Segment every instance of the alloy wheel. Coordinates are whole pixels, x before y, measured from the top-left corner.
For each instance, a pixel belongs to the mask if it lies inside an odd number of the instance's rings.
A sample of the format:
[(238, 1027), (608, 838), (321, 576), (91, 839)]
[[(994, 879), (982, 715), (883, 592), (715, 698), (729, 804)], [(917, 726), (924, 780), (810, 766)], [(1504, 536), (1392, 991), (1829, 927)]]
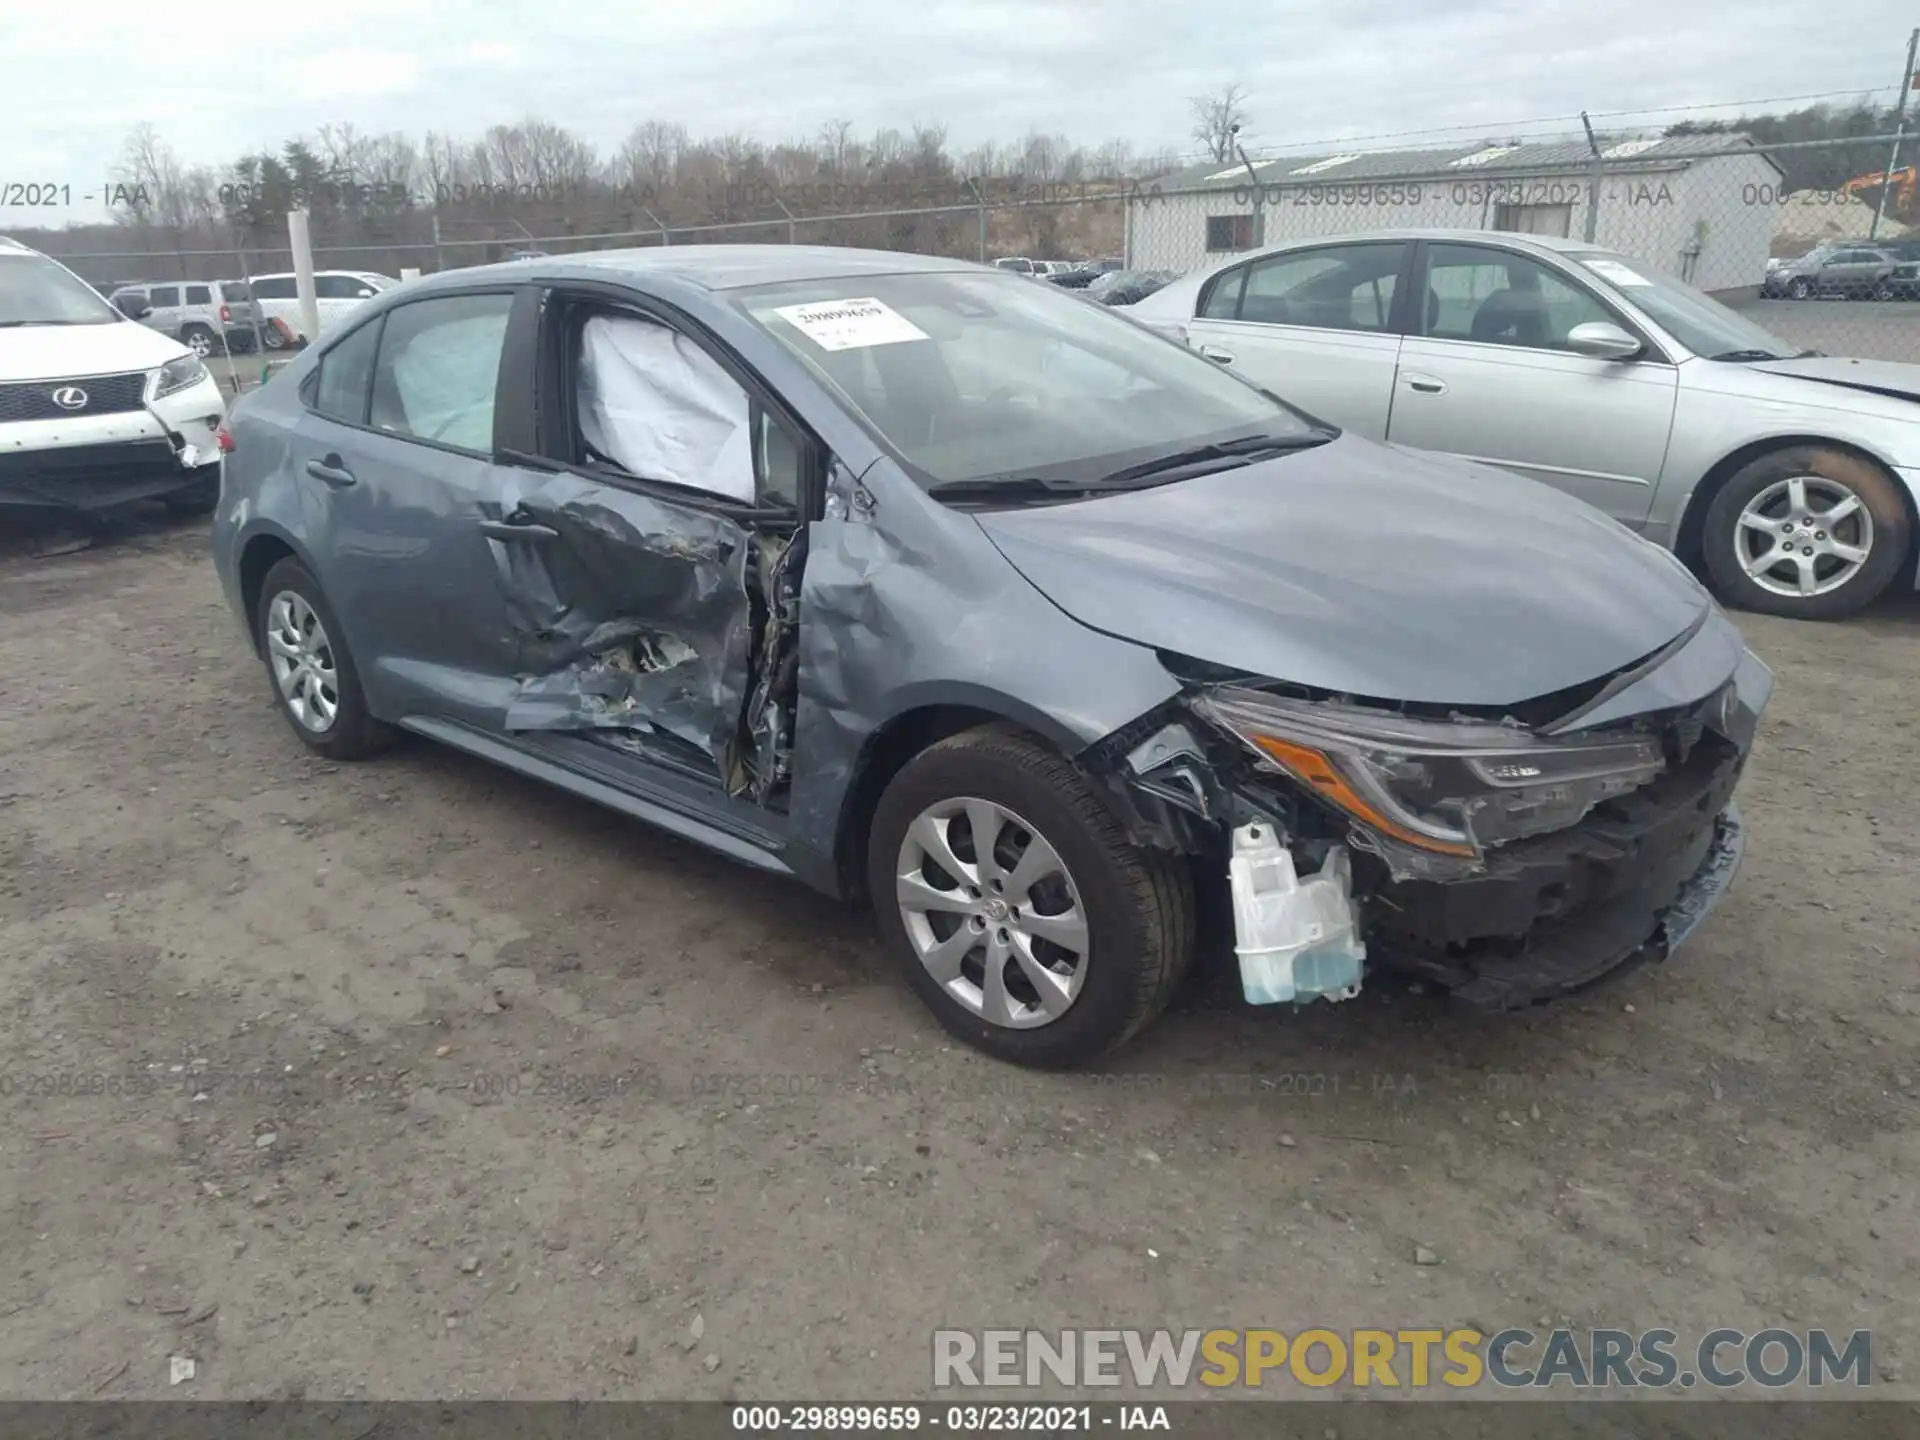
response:
[(1872, 513), (1849, 486), (1830, 478), (1809, 474), (1781, 479), (1760, 490), (1741, 511), (1732, 538), (1736, 561), (1756, 585), (1784, 597), (1808, 597), (1829, 593), (1847, 584), (1867, 562), (1874, 540)]
[(951, 798), (928, 807), (913, 821), (901, 843), (896, 870), (896, 899), (908, 938), (920, 962), (953, 1000), (991, 1024), (1027, 1030), (1059, 1020), (1080, 995), (1088, 970), (1089, 928), (1077, 886), (1056, 849), (1029, 823), (1004, 806), (979, 798)]
[(333, 726), (340, 704), (336, 663), (331, 642), (317, 613), (304, 597), (292, 590), (277, 593), (269, 606), (266, 639), (273, 675), (287, 709), (301, 726), (315, 733), (323, 733)]
[(202, 330), (195, 330), (186, 337), (186, 343), (195, 355), (204, 360), (214, 353), (213, 337), (208, 333)]

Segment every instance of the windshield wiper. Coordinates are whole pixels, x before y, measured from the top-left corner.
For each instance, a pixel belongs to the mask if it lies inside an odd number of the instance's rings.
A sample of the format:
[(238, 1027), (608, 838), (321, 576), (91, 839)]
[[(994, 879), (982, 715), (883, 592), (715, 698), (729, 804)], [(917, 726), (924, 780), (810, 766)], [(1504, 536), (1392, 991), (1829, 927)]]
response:
[(1123, 486), (1130, 481), (1152, 477), (1165, 477), (1169, 472), (1202, 466), (1215, 469), (1247, 464), (1268, 455), (1316, 447), (1333, 439), (1335, 432), (1314, 428), (1299, 434), (1284, 436), (1256, 436), (1196, 446), (1112, 472), (1101, 479), (1102, 487)]
[(107, 322), (66, 319), (47, 319), (43, 320), (21, 319), (0, 320), (0, 328), (21, 328), (29, 326), (51, 327), (56, 326), (69, 326), (100, 323)]
[(1763, 349), (1739, 349), (1716, 354), (1709, 357), (1712, 361), (1741, 362), (1775, 361), (1788, 358)]
[(1051, 479), (1034, 476), (1001, 476), (940, 482), (928, 487), (927, 493), (941, 500), (954, 501), (985, 500), (1015, 502), (1034, 499), (1061, 500), (1081, 498), (1103, 487), (1097, 483)]

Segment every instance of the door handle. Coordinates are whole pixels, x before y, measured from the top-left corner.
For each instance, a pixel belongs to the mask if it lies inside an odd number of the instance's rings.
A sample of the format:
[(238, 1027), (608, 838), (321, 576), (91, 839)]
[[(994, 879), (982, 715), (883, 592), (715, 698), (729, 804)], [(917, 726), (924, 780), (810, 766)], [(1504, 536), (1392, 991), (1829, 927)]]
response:
[(1235, 358), (1234, 353), (1217, 346), (1204, 344), (1199, 347), (1199, 354), (1208, 359), (1222, 365), (1229, 365), (1233, 363)]
[(1406, 378), (1409, 388), (1418, 393), (1436, 395), (1446, 393), (1447, 386), (1439, 380), (1423, 375), (1411, 375)]
[(356, 477), (342, 465), (341, 458), (336, 454), (330, 454), (322, 460), (309, 460), (305, 467), (308, 474), (334, 488), (344, 488), (356, 483)]
[(482, 533), (492, 539), (522, 542), (547, 542), (558, 538), (558, 532), (551, 527), (538, 523), (503, 520), (484, 520), (479, 523)]

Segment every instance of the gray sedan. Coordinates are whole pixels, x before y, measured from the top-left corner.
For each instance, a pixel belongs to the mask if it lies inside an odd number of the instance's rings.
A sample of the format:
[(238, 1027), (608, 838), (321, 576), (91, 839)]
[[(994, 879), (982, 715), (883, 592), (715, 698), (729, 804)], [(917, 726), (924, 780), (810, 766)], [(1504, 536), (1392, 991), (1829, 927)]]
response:
[(1125, 1041), (1165, 1007), (1195, 953), (1199, 904), (1228, 905), (1243, 990), (1254, 1003), (1346, 1000), (1378, 969), (1410, 972), (1480, 1007), (1513, 1008), (1572, 991), (1629, 962), (1666, 959), (1725, 893), (1744, 843), (1732, 797), (1772, 682), (1725, 615), (1672, 557), (1581, 505), (1524, 480), (1343, 435), (1164, 338), (1058, 288), (961, 262), (855, 250), (736, 246), (540, 258), (437, 276), (379, 296), (233, 409), (212, 540), (220, 577), (291, 732), (320, 755), (357, 759), (407, 731), (452, 745), (836, 896), (870, 899), (904, 975), (945, 1027), (996, 1056), (1044, 1066), (1083, 1062)]
[(1128, 312), (1325, 419), (1372, 438), (1496, 464), (1585, 500), (1704, 571), (1730, 604), (1783, 615), (1823, 620), (1851, 614), (1890, 586), (1915, 584), (1914, 520), (1920, 473), (1920, 366), (1820, 356), (1793, 346), (1692, 288), (1623, 256), (1575, 241), (1499, 232), (1383, 232), (1280, 247), (1239, 258), (1166, 287)]

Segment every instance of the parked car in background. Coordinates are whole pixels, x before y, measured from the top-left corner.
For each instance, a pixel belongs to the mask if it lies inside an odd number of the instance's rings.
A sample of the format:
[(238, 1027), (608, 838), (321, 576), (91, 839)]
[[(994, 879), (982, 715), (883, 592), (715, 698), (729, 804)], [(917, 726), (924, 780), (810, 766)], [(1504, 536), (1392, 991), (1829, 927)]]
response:
[(218, 430), (226, 414), (222, 395), (203, 361), (180, 342), (140, 324), (55, 260), (0, 236), (0, 510), (93, 511), (140, 499), (159, 499), (175, 510), (208, 509), (216, 498), (219, 473)]
[(1821, 297), (1894, 299), (1893, 280), (1895, 261), (1885, 250), (1859, 245), (1841, 245), (1817, 248), (1796, 259), (1785, 261), (1767, 272), (1762, 290), (1769, 296), (1802, 299)]
[(1036, 274), (1036, 262), (1026, 257), (1002, 257), (992, 261), (993, 268), (1029, 276)]
[(256, 313), (244, 282), (236, 281), (134, 283), (116, 288), (109, 299), (115, 308), (131, 318), (137, 309), (146, 312), (139, 322), (180, 341), (203, 359), (216, 354), (245, 353), (253, 348)]
[(1132, 314), (1333, 423), (1370, 437), (1505, 467), (1585, 500), (1704, 570), (1724, 598), (1741, 607), (1812, 620), (1854, 613), (1891, 585), (1915, 584), (1914, 511), (1920, 484), (1920, 365), (1823, 357), (1784, 340), (1676, 279), (1583, 241), (1493, 232), (1399, 230), (1277, 246), (1188, 277), (1133, 307)]
[[(374, 272), (328, 270), (314, 272), (319, 326), (322, 333), (344, 319), (368, 299), (401, 283), (397, 279)], [(294, 273), (288, 272), (252, 277), (252, 293), (260, 306), (263, 315), (281, 320), (299, 345), (309, 344), (314, 337), (304, 334)]]
[(1164, 1009), (1195, 955), (1199, 895), (1232, 911), (1244, 993), (1258, 1004), (1351, 999), (1369, 975), (1400, 970), (1476, 1006), (1509, 1010), (1574, 992), (1624, 964), (1667, 960), (1732, 883), (1745, 833), (1732, 798), (1773, 680), (1691, 574), (1589, 508), (1513, 476), (1344, 435), (1113, 312), (960, 260), (829, 247), (729, 245), (636, 249), (442, 273), (376, 299), (272, 381), (236, 401), (211, 545), (218, 575), (283, 718), (305, 747), (336, 760), (367, 755), (400, 726), (831, 894), (872, 900), (889, 954), (942, 1026), (998, 1058), (1041, 1066), (1084, 1064), (1128, 1040)]
[(1889, 278), (1893, 298), (1899, 300), (1920, 300), (1920, 237), (1879, 242), (1875, 246), (1894, 261), (1894, 269)]
[(1088, 297), (1106, 305), (1133, 305), (1181, 278), (1180, 272), (1165, 270), (1132, 270), (1119, 269), (1109, 271), (1093, 279), (1085, 290)]

